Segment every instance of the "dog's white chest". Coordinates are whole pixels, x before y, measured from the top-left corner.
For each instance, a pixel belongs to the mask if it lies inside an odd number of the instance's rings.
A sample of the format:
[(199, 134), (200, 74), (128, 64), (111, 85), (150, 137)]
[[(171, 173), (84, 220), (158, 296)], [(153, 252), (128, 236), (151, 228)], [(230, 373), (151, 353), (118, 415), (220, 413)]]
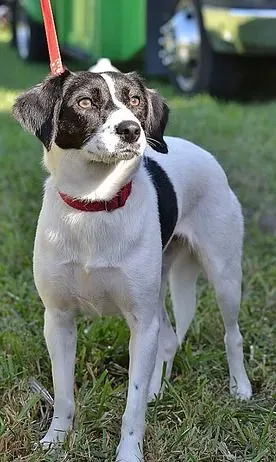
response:
[(93, 227), (88, 221), (88, 216), (82, 221), (76, 219), (66, 224), (59, 219), (55, 220), (58, 225), (44, 221), (43, 214), (39, 221), (34, 253), (35, 281), (42, 298), (44, 293), (63, 306), (82, 311), (92, 315), (112, 315), (129, 310), (129, 282), (125, 265), (126, 257), (128, 253), (128, 247), (126, 239), (116, 242), (117, 232), (113, 235), (111, 226), (102, 225), (98, 227), (96, 222)]
[(117, 288), (124, 286), (124, 276), (120, 268), (111, 267), (107, 267), (103, 261), (93, 261), (89, 260), (84, 264), (73, 264), (73, 273), (74, 275), (72, 287), (70, 289), (72, 296), (78, 309), (92, 315), (109, 315), (116, 314), (125, 307), (120, 306), (123, 301), (122, 301)]

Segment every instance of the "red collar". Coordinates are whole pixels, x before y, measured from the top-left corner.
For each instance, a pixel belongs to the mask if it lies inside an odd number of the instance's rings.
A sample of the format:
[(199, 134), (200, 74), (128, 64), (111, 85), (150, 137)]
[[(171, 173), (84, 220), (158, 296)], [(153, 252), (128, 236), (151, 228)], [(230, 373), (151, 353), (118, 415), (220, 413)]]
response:
[(114, 210), (124, 206), (131, 192), (132, 186), (132, 181), (123, 186), (122, 188), (115, 197), (108, 201), (92, 201), (80, 200), (72, 197), (64, 193), (59, 192), (60, 196), (66, 204), (75, 209), (87, 212), (105, 211), (110, 212)]

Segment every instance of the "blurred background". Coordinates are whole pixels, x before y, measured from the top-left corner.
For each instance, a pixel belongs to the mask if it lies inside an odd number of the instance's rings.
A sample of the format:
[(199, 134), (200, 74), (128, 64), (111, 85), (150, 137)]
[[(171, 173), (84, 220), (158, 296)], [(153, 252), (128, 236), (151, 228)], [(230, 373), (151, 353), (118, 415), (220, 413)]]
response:
[[(137, 67), (147, 76), (167, 77), (172, 85), (180, 92), (184, 94), (198, 93), (204, 91), (216, 96), (229, 98), (254, 96), (274, 90), (273, 82), (276, 77), (276, 0), (97, 0), (51, 0), (59, 39), (63, 55), (83, 62), (88, 66), (101, 57), (108, 57), (122, 69)], [(10, 0), (2, 2), (2, 21), (6, 18), (11, 24), (11, 43), (16, 49), (20, 58), (25, 61), (40, 61), (48, 59), (45, 37), (40, 8), (40, 2), (36, 0)]]

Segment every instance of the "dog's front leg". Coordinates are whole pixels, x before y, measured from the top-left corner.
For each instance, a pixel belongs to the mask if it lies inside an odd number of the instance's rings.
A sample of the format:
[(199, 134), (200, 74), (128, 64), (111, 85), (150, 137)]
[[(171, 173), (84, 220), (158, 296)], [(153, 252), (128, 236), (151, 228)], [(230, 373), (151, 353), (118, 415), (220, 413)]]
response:
[(66, 434), (72, 425), (74, 414), (74, 397), (73, 393), (74, 381), (74, 372), (76, 345), (76, 326), (72, 311), (66, 311), (46, 309), (45, 316), (44, 333), (52, 365), (52, 370), (54, 389), (54, 413), (50, 427), (45, 437), (41, 440), (41, 444), (46, 448), (53, 443), (64, 441)]
[(140, 309), (144, 314), (141, 319), (136, 318), (130, 325), (131, 332), (130, 347), (130, 361), (129, 382), (127, 402), (126, 408), (122, 419), (121, 438), (118, 448), (116, 462), (139, 462), (143, 461), (143, 441), (145, 426), (145, 415), (147, 403), (149, 384), (154, 369), (158, 344), (159, 323), (158, 308), (154, 309), (152, 305), (147, 308), (145, 306)]

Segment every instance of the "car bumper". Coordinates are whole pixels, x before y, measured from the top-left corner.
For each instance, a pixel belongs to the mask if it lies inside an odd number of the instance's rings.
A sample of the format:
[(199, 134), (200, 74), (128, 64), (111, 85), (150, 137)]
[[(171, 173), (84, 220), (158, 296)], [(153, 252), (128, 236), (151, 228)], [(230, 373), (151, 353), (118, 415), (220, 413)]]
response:
[(276, 9), (265, 9), (223, 8), (206, 5), (202, 7), (202, 13), (203, 23), (210, 43), (213, 49), (218, 52), (225, 53), (252, 54), (264, 54), (271, 55), (276, 54)]

